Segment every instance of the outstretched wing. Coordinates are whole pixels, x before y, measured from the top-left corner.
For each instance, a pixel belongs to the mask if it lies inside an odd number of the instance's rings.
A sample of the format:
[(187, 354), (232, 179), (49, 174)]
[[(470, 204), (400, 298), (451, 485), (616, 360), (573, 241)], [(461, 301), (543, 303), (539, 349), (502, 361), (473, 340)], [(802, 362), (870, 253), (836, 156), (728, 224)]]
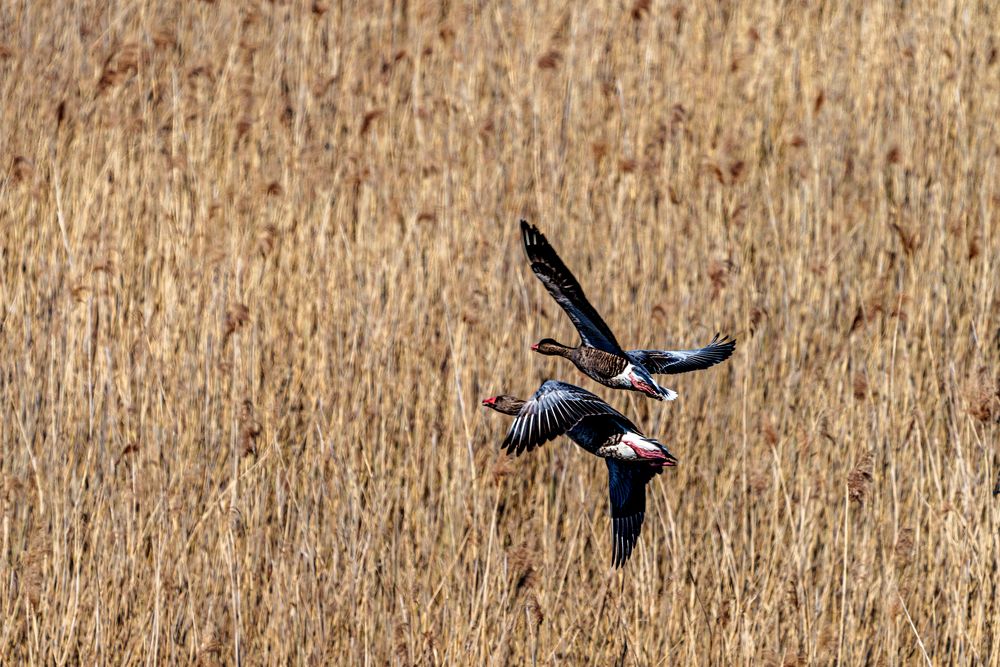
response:
[(557, 254), (545, 237), (537, 228), (521, 220), (521, 227), (523, 242), (532, 270), (555, 300), (565, 311), (577, 329), (583, 342), (589, 345), (612, 353), (621, 354), (622, 350), (610, 329), (587, 299), (579, 283)]
[(736, 341), (728, 337), (720, 338), (718, 333), (707, 346), (698, 349), (675, 351), (645, 350), (636, 350), (626, 353), (638, 361), (652, 374), (675, 374), (706, 369), (728, 359), (735, 349)]
[(595, 395), (579, 387), (565, 383), (551, 380), (545, 382), (524, 405), (517, 416), (501, 446), (509, 453), (519, 455), (563, 434), (587, 417), (597, 415), (607, 415), (625, 419), (620, 413)]
[(645, 493), (646, 484), (652, 477), (660, 472), (658, 468), (621, 462), (614, 459), (606, 459), (609, 475), (609, 490), (613, 540), (612, 563), (615, 568), (622, 567), (628, 560), (640, 535), (644, 518), (646, 498)]

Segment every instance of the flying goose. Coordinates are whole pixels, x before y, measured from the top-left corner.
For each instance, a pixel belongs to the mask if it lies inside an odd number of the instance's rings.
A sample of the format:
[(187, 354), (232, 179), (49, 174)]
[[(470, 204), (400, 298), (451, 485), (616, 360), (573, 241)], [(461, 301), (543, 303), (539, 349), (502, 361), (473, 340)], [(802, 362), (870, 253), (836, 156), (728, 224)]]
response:
[(605, 459), (608, 468), (610, 507), (613, 537), (612, 564), (621, 568), (629, 558), (641, 532), (645, 509), (645, 485), (665, 467), (676, 466), (677, 460), (662, 443), (644, 436), (631, 421), (595, 395), (579, 387), (558, 381), (548, 380), (526, 401), (505, 394), (482, 400), (483, 406), (516, 417), (501, 446), (509, 454), (519, 455), (561, 435), (566, 435), (584, 450)]
[(577, 347), (569, 347), (547, 337), (531, 348), (541, 354), (561, 356), (569, 359), (586, 375), (606, 386), (638, 391), (659, 400), (673, 400), (678, 396), (673, 390), (662, 387), (652, 378), (652, 374), (675, 374), (708, 368), (727, 359), (732, 353), (736, 344), (735, 340), (717, 334), (707, 346), (699, 349), (674, 351), (656, 350), (623, 350), (608, 326), (587, 299), (579, 283), (543, 235), (536, 227), (521, 219), (522, 239), (532, 270), (555, 300), (567, 314), (577, 329), (582, 343)]

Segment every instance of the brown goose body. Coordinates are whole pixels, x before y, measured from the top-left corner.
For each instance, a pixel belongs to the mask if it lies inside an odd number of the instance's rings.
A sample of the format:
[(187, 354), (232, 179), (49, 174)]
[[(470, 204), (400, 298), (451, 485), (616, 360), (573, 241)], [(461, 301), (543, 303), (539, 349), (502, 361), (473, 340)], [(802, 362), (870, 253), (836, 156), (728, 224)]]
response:
[(611, 352), (583, 343), (577, 347), (569, 347), (551, 339), (545, 339), (531, 348), (541, 354), (559, 356), (569, 359), (582, 372), (593, 380), (610, 387), (638, 391), (660, 400), (673, 400), (676, 396), (676, 392), (659, 386), (642, 366), (629, 358), (626, 352)]
[(603, 384), (607, 384), (623, 373), (628, 365), (628, 359), (622, 356), (592, 347), (582, 345), (573, 349), (569, 358), (580, 370), (593, 379)]
[(598, 312), (587, 299), (579, 283), (540, 231), (522, 219), (521, 226), (523, 244), (533, 272), (574, 324), (581, 338), (579, 347), (569, 347), (551, 339), (544, 339), (531, 348), (542, 354), (561, 356), (570, 360), (587, 376), (609, 387), (638, 391), (659, 400), (673, 400), (678, 395), (673, 390), (662, 387), (652, 378), (653, 374), (672, 374), (704, 369), (727, 359), (735, 347), (735, 342), (716, 336), (708, 346), (699, 349), (672, 351), (664, 350), (624, 350)]
[(577, 347), (566, 346), (551, 339), (545, 339), (531, 348), (541, 354), (559, 356), (569, 359), (582, 372), (592, 379), (607, 386), (631, 388), (631, 383), (617, 383), (615, 379), (622, 375), (630, 362), (625, 356), (603, 350), (584, 344)]
[(507, 394), (484, 399), (483, 405), (496, 411), (516, 417), (501, 447), (511, 454), (520, 454), (531, 450), (560, 435), (565, 435), (586, 451), (604, 459), (608, 468), (610, 511), (612, 519), (612, 562), (617, 567), (622, 566), (629, 558), (641, 532), (645, 510), (645, 487), (649, 480), (665, 468), (676, 465), (677, 461), (663, 444), (642, 434), (630, 420), (598, 397), (584, 389), (565, 383), (551, 380), (544, 383), (527, 402)]

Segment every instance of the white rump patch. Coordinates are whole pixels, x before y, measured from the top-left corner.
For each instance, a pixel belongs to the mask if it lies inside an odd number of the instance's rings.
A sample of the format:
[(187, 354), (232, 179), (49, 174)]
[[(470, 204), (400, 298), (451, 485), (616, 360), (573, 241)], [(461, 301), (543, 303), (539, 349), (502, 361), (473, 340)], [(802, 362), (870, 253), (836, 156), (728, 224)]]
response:
[(656, 453), (660, 453), (661, 451), (660, 447), (641, 436), (633, 432), (627, 432), (622, 439), (622, 444), (626, 446), (630, 444), (643, 450)]
[(630, 461), (638, 459), (638, 456), (633, 449), (623, 442), (617, 444), (603, 447), (598, 450), (599, 455), (609, 458)]

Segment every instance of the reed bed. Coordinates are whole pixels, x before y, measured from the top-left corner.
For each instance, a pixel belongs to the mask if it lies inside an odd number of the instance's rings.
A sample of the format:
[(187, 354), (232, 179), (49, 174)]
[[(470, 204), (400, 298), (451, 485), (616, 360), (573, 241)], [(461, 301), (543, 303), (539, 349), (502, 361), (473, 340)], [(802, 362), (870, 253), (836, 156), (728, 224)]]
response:
[[(584, 3), (88, 2), (8, 2), (0, 13), (0, 664), (890, 664), (999, 664), (1000, 499), (993, 499), (1000, 429), (1000, 62), (1000, 12), (988, 3), (649, 2)], [(605, 466), (562, 439), (515, 460), (497, 452), (508, 422), (478, 404), (485, 395), (530, 393), (547, 377), (594, 389), (666, 444), (682, 462), (651, 484), (645, 531), (628, 567), (612, 571)], [(664, 404), (596, 386), (567, 363), (528, 350), (542, 336), (574, 341), (571, 324), (530, 273), (519, 245), (518, 217), (541, 226), (624, 343), (675, 348), (702, 345), (718, 330), (740, 339), (732, 359), (708, 371), (669, 379), (680, 400)]]

